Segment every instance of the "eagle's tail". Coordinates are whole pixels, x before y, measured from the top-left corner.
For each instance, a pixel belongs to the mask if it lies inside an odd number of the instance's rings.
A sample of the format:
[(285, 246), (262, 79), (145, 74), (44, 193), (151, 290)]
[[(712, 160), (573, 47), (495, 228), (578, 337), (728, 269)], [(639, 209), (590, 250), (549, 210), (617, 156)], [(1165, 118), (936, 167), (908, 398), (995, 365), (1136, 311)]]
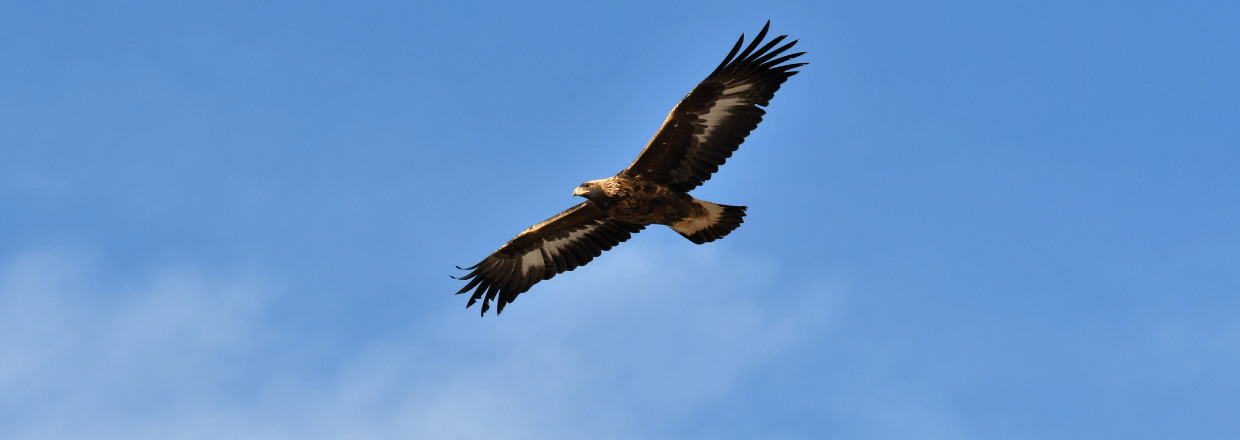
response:
[(669, 225), (675, 231), (696, 244), (701, 244), (722, 238), (741, 225), (747, 207), (716, 204), (700, 200), (695, 200), (705, 211), (705, 215), (697, 217), (691, 217)]

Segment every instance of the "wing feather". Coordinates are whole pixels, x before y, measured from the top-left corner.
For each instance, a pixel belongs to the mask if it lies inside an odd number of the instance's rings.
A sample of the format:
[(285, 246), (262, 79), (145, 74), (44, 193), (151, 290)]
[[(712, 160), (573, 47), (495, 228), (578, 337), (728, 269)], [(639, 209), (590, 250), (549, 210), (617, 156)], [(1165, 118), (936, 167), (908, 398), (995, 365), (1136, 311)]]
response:
[(505, 306), (536, 283), (585, 264), (643, 229), (643, 225), (611, 219), (589, 202), (584, 202), (529, 228), (474, 266), (461, 269), (471, 271), (459, 279), (469, 281), (457, 294), (473, 290), (467, 308), (482, 299), (482, 315), (490, 309), (492, 300), (496, 302), (497, 313), (501, 313)]
[(620, 174), (625, 176), (649, 179), (680, 191), (689, 191), (704, 183), (733, 154), (761, 121), (770, 100), (787, 78), (798, 73), (794, 69), (807, 63), (783, 64), (805, 53), (782, 54), (796, 44), (796, 40), (776, 47), (788, 37), (783, 35), (761, 45), (769, 29), (769, 20), (766, 25), (742, 52), (743, 35), (716, 69), (690, 92), (669, 114), (663, 125), (635, 161)]

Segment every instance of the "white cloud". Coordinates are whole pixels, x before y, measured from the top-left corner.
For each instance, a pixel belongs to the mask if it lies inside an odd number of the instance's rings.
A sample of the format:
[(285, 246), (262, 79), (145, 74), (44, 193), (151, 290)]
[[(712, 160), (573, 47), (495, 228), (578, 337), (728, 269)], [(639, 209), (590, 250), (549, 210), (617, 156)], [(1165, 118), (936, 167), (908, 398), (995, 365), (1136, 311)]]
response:
[(297, 358), (296, 335), (278, 334), (267, 308), (280, 293), (260, 277), (211, 275), (191, 268), (157, 268), (119, 285), (103, 285), (97, 264), (80, 252), (49, 248), (18, 256), (3, 265), (0, 287), (0, 322), (6, 335), (0, 342), (0, 408), (9, 415), (0, 418), (0, 436), (7, 438), (578, 438), (642, 438), (665, 435), (693, 411), (732, 393), (737, 382), (790, 349), (821, 336), (833, 308), (834, 293), (821, 282), (785, 282), (778, 263), (724, 252), (717, 247), (667, 247), (632, 244), (619, 248), (588, 267), (539, 286), (498, 315), (479, 319), (475, 310), (446, 310), (335, 360), (338, 367), (325, 374), (304, 366), (280, 364)]
[(0, 432), (11, 430), (18, 435), (7, 438), (47, 438), (54, 433), (86, 435), (95, 438), (122, 424), (198, 405), (204, 400), (217, 398), (222, 393), (216, 388), (242, 373), (234, 361), (255, 351), (254, 337), (263, 333), (255, 319), (265, 300), (260, 282), (244, 279), (218, 283), (190, 270), (162, 269), (131, 285), (106, 286), (87, 253), (51, 248), (28, 253), (6, 263), (0, 271), (0, 364), (0, 407), (11, 417), (0, 423)]

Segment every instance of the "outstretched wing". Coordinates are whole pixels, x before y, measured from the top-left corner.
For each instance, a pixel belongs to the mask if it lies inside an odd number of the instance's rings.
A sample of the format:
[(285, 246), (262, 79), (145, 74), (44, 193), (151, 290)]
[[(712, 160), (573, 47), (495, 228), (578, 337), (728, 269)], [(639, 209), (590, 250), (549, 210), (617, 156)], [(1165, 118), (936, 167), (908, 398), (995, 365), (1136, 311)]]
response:
[(483, 298), (482, 315), (488, 310), (493, 299), (497, 300), (497, 313), (501, 313), (505, 306), (537, 282), (586, 264), (601, 253), (630, 238), (632, 234), (642, 230), (645, 226), (609, 218), (590, 202), (583, 202), (547, 220), (530, 227), (476, 265), (459, 269), (472, 271), (458, 279), (470, 281), (457, 294), (475, 289), (466, 307)]
[(758, 106), (767, 106), (774, 94), (787, 79), (798, 72), (791, 70), (807, 63), (782, 64), (803, 54), (802, 52), (779, 56), (794, 45), (796, 41), (774, 48), (788, 36), (780, 36), (759, 47), (769, 28), (769, 22), (744, 51), (737, 55), (744, 41), (743, 35), (722, 63), (672, 110), (663, 125), (638, 157), (621, 175), (649, 179), (686, 193), (709, 179), (761, 121), (765, 111)]

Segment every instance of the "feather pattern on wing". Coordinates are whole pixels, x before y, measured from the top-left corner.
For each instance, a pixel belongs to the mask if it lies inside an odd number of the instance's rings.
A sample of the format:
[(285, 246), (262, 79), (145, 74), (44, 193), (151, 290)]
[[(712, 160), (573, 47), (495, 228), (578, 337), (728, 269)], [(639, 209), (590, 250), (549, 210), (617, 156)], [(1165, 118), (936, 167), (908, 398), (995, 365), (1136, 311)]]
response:
[(530, 227), (476, 265), (463, 269), (471, 272), (457, 279), (470, 280), (457, 294), (474, 290), (467, 307), (482, 299), (483, 303), (481, 312), (484, 316), (492, 300), (497, 300), (497, 313), (501, 313), (505, 306), (536, 283), (586, 264), (601, 253), (630, 238), (632, 234), (642, 230), (645, 226), (609, 218), (590, 202), (583, 202), (547, 220)]
[(787, 36), (780, 36), (759, 47), (769, 28), (769, 21), (753, 41), (738, 55), (744, 41), (743, 35), (720, 65), (685, 97), (669, 114), (663, 125), (638, 157), (622, 174), (627, 176), (645, 178), (666, 185), (675, 190), (687, 192), (702, 184), (736, 151), (745, 138), (760, 123), (765, 112), (761, 107), (767, 106), (774, 94), (789, 77), (799, 72), (793, 70), (807, 63), (782, 64), (803, 54), (803, 52), (781, 55), (795, 44), (795, 40), (776, 48)]

